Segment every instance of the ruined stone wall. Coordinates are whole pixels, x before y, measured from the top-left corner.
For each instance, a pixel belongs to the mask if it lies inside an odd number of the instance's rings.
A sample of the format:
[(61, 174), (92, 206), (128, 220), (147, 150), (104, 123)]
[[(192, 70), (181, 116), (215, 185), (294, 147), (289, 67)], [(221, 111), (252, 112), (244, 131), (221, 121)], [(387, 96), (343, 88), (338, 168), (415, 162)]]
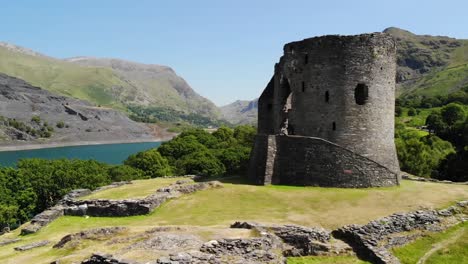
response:
[[(386, 34), (376, 33), (354, 36), (326, 36), (307, 39), (285, 45), (283, 56), (275, 67), (273, 101), (273, 133), (266, 134), (280, 134), (286, 118), (288, 120), (289, 134), (323, 138), (345, 147), (382, 164), (397, 173), (399, 169), (394, 142), (394, 112), (396, 61), (396, 50), (394, 40)], [(271, 114), (259, 108), (259, 120), (266, 120)]]
[(309, 186), (340, 187), (350, 187), (355, 188), (393, 186), (399, 184), (398, 176), (387, 168), (365, 157), (331, 142), (318, 138), (297, 136), (263, 135), (257, 135), (254, 151), (258, 160), (251, 163), (251, 168), (249, 177), (254, 180), (258, 184), (275, 184)]

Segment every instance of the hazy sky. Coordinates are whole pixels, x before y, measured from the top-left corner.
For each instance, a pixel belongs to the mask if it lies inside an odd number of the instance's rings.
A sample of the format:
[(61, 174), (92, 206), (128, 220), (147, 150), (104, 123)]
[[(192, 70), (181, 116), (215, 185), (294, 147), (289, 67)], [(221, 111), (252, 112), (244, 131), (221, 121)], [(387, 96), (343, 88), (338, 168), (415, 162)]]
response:
[(27, 47), (45, 54), (60, 58), (79, 56), (114, 57), (146, 63), (167, 65), (175, 69), (197, 92), (213, 101), (218, 105), (223, 105), (239, 99), (252, 99), (258, 97), (273, 73), (273, 67), (281, 55), (284, 43), (324, 34), (353, 34), (380, 31), (391, 26), (403, 28), (419, 34), (444, 35), (468, 39), (468, 0), (425, 1), (399, 0), (388, 1), (370, 0), (301, 0), (297, 1), (289, 0), (162, 0), (144, 1), (94, 0), (66, 1), (6, 0), (0, 2), (0, 40)]

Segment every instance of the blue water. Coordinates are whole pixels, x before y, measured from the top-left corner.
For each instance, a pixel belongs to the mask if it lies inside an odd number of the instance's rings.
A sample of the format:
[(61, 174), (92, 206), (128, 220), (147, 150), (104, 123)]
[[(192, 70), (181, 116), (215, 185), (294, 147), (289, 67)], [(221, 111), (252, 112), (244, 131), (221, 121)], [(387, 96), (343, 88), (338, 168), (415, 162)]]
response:
[(15, 166), (18, 160), (26, 158), (61, 159), (59, 158), (78, 159), (92, 159), (110, 164), (121, 164), (129, 155), (156, 147), (160, 146), (161, 142), (146, 142), (142, 143), (109, 144), (99, 145), (74, 146), (66, 147), (60, 147), (40, 149), (31, 150), (9, 151), (0, 152), (0, 166)]

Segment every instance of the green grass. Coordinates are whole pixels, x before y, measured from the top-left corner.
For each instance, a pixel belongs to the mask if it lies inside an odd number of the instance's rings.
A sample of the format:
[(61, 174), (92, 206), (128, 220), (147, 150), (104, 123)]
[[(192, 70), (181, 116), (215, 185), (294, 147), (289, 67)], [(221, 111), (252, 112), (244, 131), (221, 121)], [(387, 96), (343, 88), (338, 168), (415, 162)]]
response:
[(430, 96), (442, 95), (446, 95), (457, 90), (462, 87), (468, 83), (468, 65), (465, 61), (465, 64), (455, 66), (439, 71), (432, 72), (426, 75), (422, 78), (411, 84), (405, 90), (402, 96), (409, 94), (414, 94)]
[(431, 112), (441, 108), (436, 107), (434, 108), (430, 108), (426, 109), (420, 108), (416, 110), (420, 112), (417, 115), (413, 116), (408, 116), (408, 112), (409, 108), (403, 108), (403, 111), (401, 116), (400, 117), (396, 117), (396, 121), (399, 122), (403, 123), (407, 126), (411, 127), (416, 128), (423, 126), (424, 126), (427, 118), (431, 113)]
[[(422, 207), (443, 208), (458, 200), (468, 199), (468, 186), (404, 181), (400, 187), (361, 189), (349, 189), (279, 186), (257, 186), (225, 183), (223, 188), (202, 191), (169, 201), (149, 215), (116, 218), (106, 217), (61, 217), (37, 233), (23, 237), (24, 241), (0, 248), (0, 263), (48, 263), (65, 254), (63, 250), (53, 250), (49, 247), (42, 248), (20, 253), (13, 251), (14, 246), (47, 239), (55, 243), (67, 234), (93, 228), (109, 226), (127, 226), (132, 233), (136, 230), (142, 231), (163, 225), (176, 225), (202, 228), (226, 228), (235, 221), (253, 221), (268, 223), (298, 224), (308, 226), (321, 226), (330, 230), (346, 224), (365, 224), (371, 220), (397, 212), (416, 210)], [(133, 186), (124, 186), (119, 188), (129, 188), (125, 197), (138, 197), (145, 188), (149, 191), (167, 179), (154, 179), (146, 181), (139, 181)], [(104, 244), (92, 244), (79, 250), (87, 254), (109, 248)], [(321, 259), (326, 263), (346, 263), (347, 258)], [(16, 230), (4, 237), (14, 237), (20, 233)], [(121, 192), (117, 189), (107, 189), (105, 197), (109, 197), (111, 190)], [(311, 258), (301, 261), (319, 261)], [(122, 197), (123, 192), (116, 197)]]
[(188, 178), (164, 178), (144, 180), (138, 180), (132, 181), (132, 184), (120, 186), (121, 187), (113, 188), (94, 193), (90, 195), (84, 196), (80, 198), (81, 200), (94, 199), (116, 199), (138, 198), (142, 198), (154, 193), (158, 189), (176, 182), (178, 180), (188, 180)]
[(432, 247), (438, 243), (442, 243), (445, 241), (450, 241), (450, 239), (462, 233), (460, 237), (444, 246), (439, 250), (430, 255), (425, 263), (451, 263), (455, 264), (462, 263), (468, 263), (468, 223), (465, 222), (449, 229), (442, 233), (434, 233), (419, 239), (414, 242), (402, 247), (396, 248), (393, 251), (403, 264), (410, 264), (417, 263)]
[(362, 264), (371, 263), (361, 260), (354, 256), (335, 256), (331, 257), (319, 256), (314, 256), (312, 257), (294, 257), (288, 258), (287, 263), (290, 264)]

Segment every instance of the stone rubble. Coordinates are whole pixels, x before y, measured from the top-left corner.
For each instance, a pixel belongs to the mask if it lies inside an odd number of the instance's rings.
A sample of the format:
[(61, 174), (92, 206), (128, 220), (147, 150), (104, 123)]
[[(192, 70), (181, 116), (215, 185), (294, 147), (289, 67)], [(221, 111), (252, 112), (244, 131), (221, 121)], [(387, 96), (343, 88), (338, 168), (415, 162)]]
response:
[(0, 241), (0, 246), (8, 245), (11, 244), (21, 241), (21, 239), (17, 238), (13, 239), (9, 239), (3, 240)]
[(396, 264), (401, 262), (388, 250), (393, 247), (404, 245), (417, 239), (420, 235), (416, 231), (422, 233), (427, 231), (434, 232), (438, 232), (442, 231), (446, 228), (441, 224), (444, 218), (456, 216), (462, 213), (461, 209), (466, 201), (461, 201), (456, 206), (452, 206), (446, 209), (440, 210), (422, 210), (411, 212), (393, 214), (389, 216), (372, 221), (365, 225), (348, 225), (333, 231), (332, 234), (335, 238), (341, 239), (351, 245), (358, 256), (373, 263)]
[(42, 247), (47, 245), (51, 242), (47, 240), (43, 240), (45, 241), (40, 241), (25, 245), (16, 247), (15, 246), (14, 250), (19, 251), (25, 251), (33, 249), (38, 247)]
[(127, 230), (127, 228), (123, 227), (109, 227), (107, 228), (102, 228), (87, 230), (72, 234), (69, 234), (65, 236), (57, 243), (52, 247), (55, 248), (62, 248), (67, 244), (71, 242), (74, 244), (78, 243), (83, 239), (101, 239), (107, 237), (109, 237)]

